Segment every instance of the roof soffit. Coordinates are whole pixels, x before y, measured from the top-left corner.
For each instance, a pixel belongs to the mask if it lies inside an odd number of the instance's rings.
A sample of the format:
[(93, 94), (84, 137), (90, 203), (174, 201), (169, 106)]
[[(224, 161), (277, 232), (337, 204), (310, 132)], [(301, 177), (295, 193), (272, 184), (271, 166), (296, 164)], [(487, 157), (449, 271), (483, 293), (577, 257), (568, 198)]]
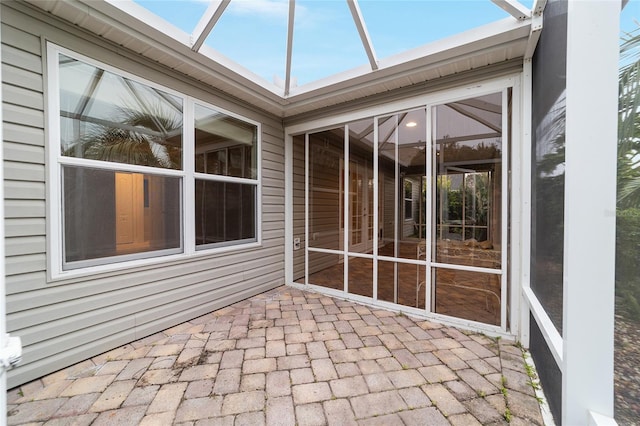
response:
[[(70, 22), (116, 44), (124, 46), (143, 56), (169, 67), (280, 117), (311, 111), (320, 103), (324, 106), (346, 102), (399, 87), (426, 81), (433, 76), (437, 78), (524, 56), (531, 27), (531, 19), (520, 20), (508, 18), (377, 61), (378, 68), (374, 70), (368, 64), (315, 82), (292, 88), (286, 96), (284, 90), (232, 61), (205, 45), (194, 51), (191, 36), (133, 2), (108, 0), (24, 0), (65, 21)], [(131, 39), (135, 39), (135, 48), (129, 47)]]

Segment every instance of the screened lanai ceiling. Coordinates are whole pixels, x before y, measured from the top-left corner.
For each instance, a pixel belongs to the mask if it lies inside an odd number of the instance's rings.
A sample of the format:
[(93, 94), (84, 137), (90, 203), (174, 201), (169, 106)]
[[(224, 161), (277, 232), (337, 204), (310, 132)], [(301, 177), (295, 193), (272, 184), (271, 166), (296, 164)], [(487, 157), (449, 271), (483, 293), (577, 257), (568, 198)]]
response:
[(379, 1), (357, 0), (35, 0), (26, 0), (31, 4), (119, 45), (284, 118), (393, 90), (493, 66), (512, 64), (532, 55), (541, 25), (541, 13), (546, 1), (520, 0)]

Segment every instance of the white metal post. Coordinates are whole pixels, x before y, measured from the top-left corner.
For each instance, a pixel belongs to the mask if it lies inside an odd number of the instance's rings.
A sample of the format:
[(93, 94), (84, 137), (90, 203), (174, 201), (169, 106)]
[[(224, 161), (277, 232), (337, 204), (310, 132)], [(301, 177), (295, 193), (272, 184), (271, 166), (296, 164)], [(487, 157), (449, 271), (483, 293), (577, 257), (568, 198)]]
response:
[(589, 424), (590, 411), (612, 419), (614, 410), (613, 380), (614, 366), (614, 302), (617, 134), (617, 104), (620, 1), (569, 1), (568, 5), (567, 37), (565, 199), (564, 274), (562, 412), (562, 425)]

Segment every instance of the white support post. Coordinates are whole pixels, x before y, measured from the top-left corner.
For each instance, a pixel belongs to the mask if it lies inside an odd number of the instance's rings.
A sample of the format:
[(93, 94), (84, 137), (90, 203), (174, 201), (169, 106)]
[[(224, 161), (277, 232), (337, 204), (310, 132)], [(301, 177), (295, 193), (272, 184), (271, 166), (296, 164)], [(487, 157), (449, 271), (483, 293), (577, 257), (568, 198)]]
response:
[(565, 201), (564, 274), (562, 412), (562, 425), (589, 424), (591, 411), (612, 419), (614, 412), (614, 302), (617, 134), (617, 115), (619, 24), (620, 1), (570, 1), (568, 5), (567, 36)]

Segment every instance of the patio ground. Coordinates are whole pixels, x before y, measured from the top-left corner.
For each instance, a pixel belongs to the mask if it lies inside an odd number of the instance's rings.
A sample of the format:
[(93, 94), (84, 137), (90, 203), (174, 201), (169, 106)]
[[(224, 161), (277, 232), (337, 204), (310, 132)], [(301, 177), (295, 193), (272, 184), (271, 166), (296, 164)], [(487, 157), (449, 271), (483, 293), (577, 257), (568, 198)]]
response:
[(515, 343), (465, 332), (435, 323), (287, 287), (280, 287), (116, 349), (12, 390), (8, 394), (8, 424), (53, 425), (262, 425), (500, 425), (543, 425), (541, 410), (525, 366), (522, 350)]

